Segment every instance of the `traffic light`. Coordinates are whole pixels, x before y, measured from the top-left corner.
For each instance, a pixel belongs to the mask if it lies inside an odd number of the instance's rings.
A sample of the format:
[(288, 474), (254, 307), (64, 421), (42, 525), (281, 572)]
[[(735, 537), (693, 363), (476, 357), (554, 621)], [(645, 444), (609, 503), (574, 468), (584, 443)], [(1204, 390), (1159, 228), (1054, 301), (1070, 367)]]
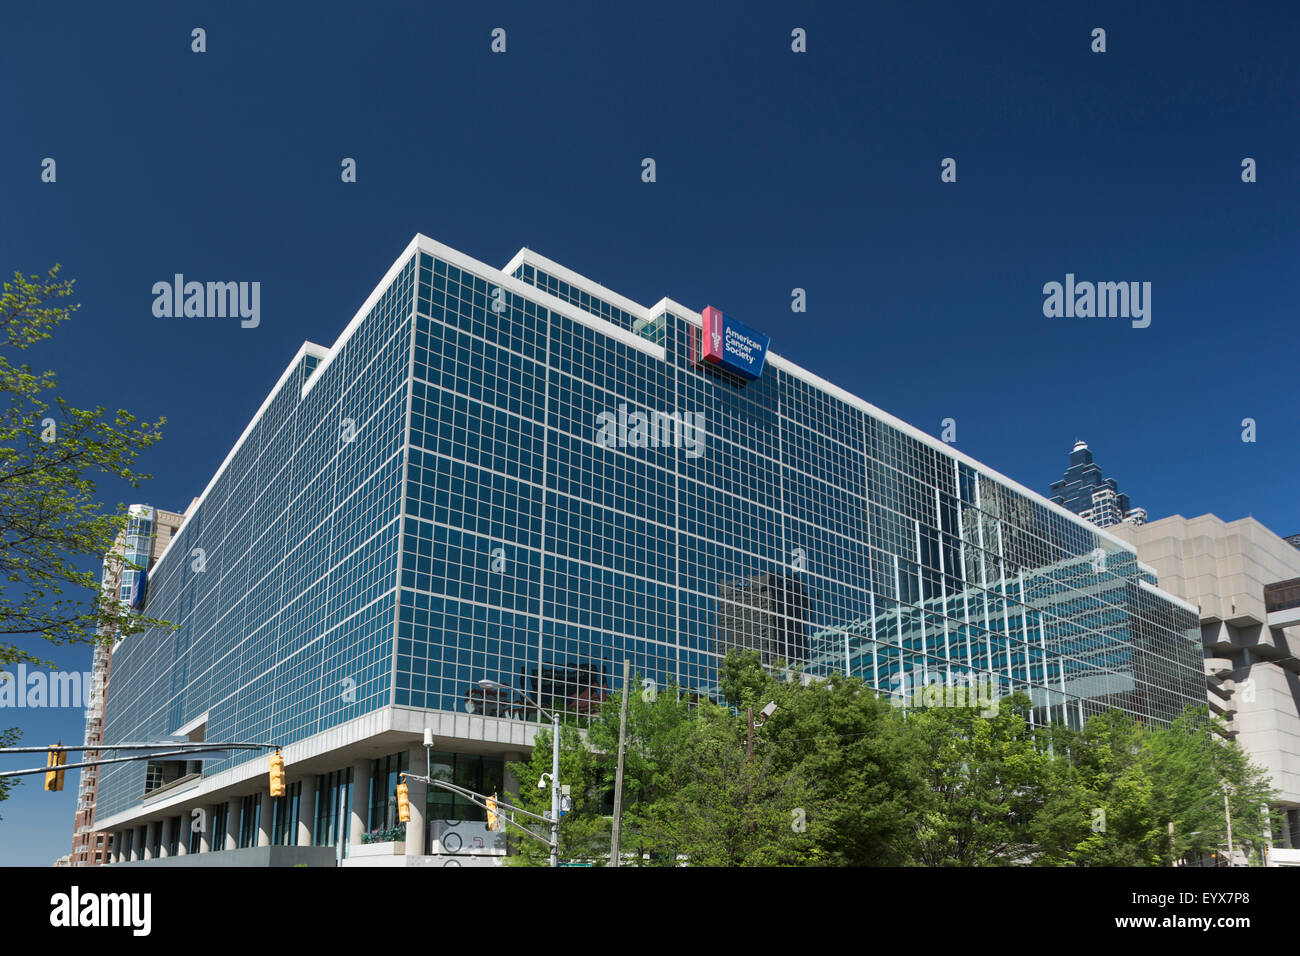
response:
[(398, 818), (400, 822), (406, 823), (410, 821), (410, 812), (408, 792), (408, 787), (404, 780), (396, 786), (396, 793), (398, 814)]
[(497, 809), (497, 801), (495, 797), (487, 797), (486, 803), (487, 813), (487, 829), (490, 831), (498, 831), (503, 828), (501, 822)]
[[(59, 769), (53, 769), (46, 772), (44, 787), (46, 791), (59, 791), (63, 790), (65, 770)], [(47, 756), (47, 767), (58, 768), (66, 764), (66, 751), (61, 751), (57, 745), (50, 747)]]
[(281, 753), (278, 751), (270, 756), (269, 781), (270, 797), (282, 797), (286, 794), (285, 781), (285, 762)]

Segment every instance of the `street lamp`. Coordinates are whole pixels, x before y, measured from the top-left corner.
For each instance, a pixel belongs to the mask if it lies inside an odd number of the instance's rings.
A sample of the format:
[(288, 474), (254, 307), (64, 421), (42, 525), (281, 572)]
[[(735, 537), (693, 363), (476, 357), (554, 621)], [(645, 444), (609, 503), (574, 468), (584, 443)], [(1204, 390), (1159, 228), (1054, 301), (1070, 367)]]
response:
[[(558, 867), (558, 827), (560, 803), (559, 764), (559, 751), (560, 728), (558, 714), (548, 712), (525, 691), (521, 691), (524, 700), (533, 704), (541, 715), (551, 718), (553, 730), (553, 745), (551, 782), (551, 821), (550, 867)], [(478, 681), (478, 685), (484, 689), (511, 690), (508, 685), (484, 678)]]

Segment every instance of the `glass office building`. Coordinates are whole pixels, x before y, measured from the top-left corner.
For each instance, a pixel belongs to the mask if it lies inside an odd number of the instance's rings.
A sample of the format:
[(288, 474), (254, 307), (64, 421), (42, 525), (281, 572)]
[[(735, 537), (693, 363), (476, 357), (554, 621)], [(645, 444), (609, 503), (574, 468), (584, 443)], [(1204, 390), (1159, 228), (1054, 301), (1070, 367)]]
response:
[[(261, 741), (285, 746), (289, 781), (303, 783), (295, 805), (245, 805), (265, 784), (265, 757), (237, 753), (151, 791), (143, 764), (104, 768), (98, 812), (134, 858), (158, 857), (198, 806), (225, 822), (208, 850), (299, 840), (330, 846), (386, 819), (393, 766), (424, 767), (421, 728), (433, 727), (442, 766), (464, 779), (499, 780), (501, 759), (528, 748), (537, 714), (524, 695), (581, 720), (618, 686), (625, 658), (642, 680), (716, 697), (718, 660), (732, 647), (755, 648), (770, 666), (799, 665), (812, 674), (848, 669), (886, 692), (901, 667), (947, 680), (978, 671), (998, 674), (1003, 689), (1029, 692), (1039, 719), (1075, 722), (1108, 705), (1160, 722), (1205, 699), (1196, 608), (1159, 590), (1128, 544), (773, 353), (754, 378), (704, 359), (702, 314), (667, 299), (645, 308), (526, 249), (500, 271), (418, 235), (331, 348), (305, 343), (195, 505), (150, 576), (147, 614), (179, 623), (177, 631), (133, 636), (115, 652), (105, 737), (119, 741), (178, 735), (210, 741)], [(434, 844), (444, 795), (430, 795), (408, 855)]]

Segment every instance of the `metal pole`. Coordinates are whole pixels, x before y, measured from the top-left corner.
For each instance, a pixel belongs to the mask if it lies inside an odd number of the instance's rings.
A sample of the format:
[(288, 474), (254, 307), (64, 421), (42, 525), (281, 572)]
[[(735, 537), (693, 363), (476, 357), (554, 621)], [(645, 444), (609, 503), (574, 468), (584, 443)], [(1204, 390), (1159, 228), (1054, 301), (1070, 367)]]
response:
[(1233, 844), (1231, 816), (1229, 797), (1229, 786), (1226, 781), (1223, 784), (1226, 823), (1227, 829), (1227, 855), (1228, 861), (1227, 865), (1230, 867), (1234, 866), (1233, 851)]
[[(751, 811), (753, 776), (753, 754), (754, 732), (753, 710), (750, 706), (747, 710), (748, 733), (747, 738), (748, 766), (747, 770), (749, 777), (747, 785), (746, 804), (745, 812), (748, 817)], [(755, 831), (755, 822), (751, 820), (749, 826), (750, 834)]]
[(753, 711), (751, 706), (747, 710), (748, 728), (747, 749), (749, 761), (752, 763), (753, 754), (754, 732)]
[(560, 725), (557, 711), (552, 714), (553, 726), (552, 796), (551, 806), (551, 844), (550, 867), (558, 867), (558, 838), (560, 794), (559, 771), (560, 743)]
[(619, 853), (622, 807), (622, 797), (627, 714), (630, 691), (630, 661), (625, 658), (623, 672), (623, 695), (620, 707), (620, 725), (617, 763), (610, 865), (616, 868), (619, 864)]

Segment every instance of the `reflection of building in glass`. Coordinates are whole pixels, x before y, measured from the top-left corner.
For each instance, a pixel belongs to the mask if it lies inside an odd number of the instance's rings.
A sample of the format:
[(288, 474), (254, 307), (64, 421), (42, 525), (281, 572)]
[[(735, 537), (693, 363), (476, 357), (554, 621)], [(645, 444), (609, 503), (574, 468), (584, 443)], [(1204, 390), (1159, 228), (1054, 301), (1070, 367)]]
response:
[[(768, 662), (821, 660), (809, 636), (862, 621), (878, 630), (878, 647), (921, 656), (931, 671), (981, 665), (1040, 690), (1043, 710), (1077, 720), (1078, 705), (1112, 698), (1152, 721), (1170, 719), (1202, 666), (1186, 635), (1195, 613), (1150, 585), (1123, 545), (1103, 530), (771, 352), (758, 379), (748, 381), (700, 360), (701, 313), (667, 299), (644, 307), (525, 249), (501, 271), (417, 236), (331, 347), (303, 344), (150, 573), (145, 612), (179, 624), (177, 631), (133, 636), (115, 654), (105, 734), (116, 741), (204, 731), (207, 740), (270, 740), (284, 747), (289, 795), (273, 801), (264, 791), (264, 761), (244, 752), (204, 765), (202, 775), (149, 790), (143, 766), (106, 767), (99, 798), (118, 858), (158, 858), (193, 809), (207, 809), (214, 825), (190, 852), (258, 851), (264, 841), (307, 858), (362, 863), (360, 844), (399, 765), (422, 767), (424, 727), (456, 762), (522, 759), (531, 746), (540, 716), (524, 695), (581, 723), (618, 684), (625, 660), (644, 688), (678, 686), (685, 695), (717, 695), (719, 658), (730, 646), (756, 647)], [(696, 442), (607, 442), (600, 422), (623, 416), (696, 421)], [(429, 856), (440, 813), (457, 813), (413, 785), (406, 854)], [(1107, 576), (1071, 570), (1104, 550)]]
[(586, 716), (595, 715), (611, 692), (607, 667), (585, 663), (567, 667), (542, 667), (539, 679), (537, 667), (519, 681), (526, 689), (527, 696), (518, 690), (472, 685), (465, 690), (463, 706), (466, 712), (489, 716), (534, 721), (550, 718), (538, 714), (537, 703), (547, 712), (559, 711)]
[(724, 657), (731, 648), (758, 651), (763, 664), (770, 667), (780, 663), (792, 665), (805, 663), (807, 656), (807, 621), (810, 608), (807, 594), (802, 585), (792, 574), (761, 573), (745, 581), (719, 584), (717, 608), (717, 654)]
[(1148, 519), (1144, 508), (1131, 508), (1128, 495), (1120, 493), (1115, 478), (1103, 478), (1100, 466), (1095, 463), (1086, 442), (1077, 441), (1070, 455), (1068, 467), (1063, 478), (1051, 484), (1052, 501), (1103, 528), (1125, 523), (1141, 525)]
[(1184, 649), (1194, 647), (1198, 639), (1191, 606), (1179, 603), (1166, 626), (1154, 625), (1145, 613), (1152, 577), (1128, 551), (1102, 551), (990, 582), (988, 587), (968, 587), (927, 597), (920, 607), (883, 599), (868, 617), (814, 633), (815, 663), (809, 670), (817, 675), (835, 671), (861, 677), (881, 693), (897, 695), (901, 687), (929, 683), (966, 685), (970, 680), (997, 676), (1003, 694), (1021, 691), (1031, 696), (1036, 722), (1055, 721), (1078, 727), (1091, 715), (1116, 707), (1142, 719), (1169, 720), (1198, 693), (1203, 680), (1183, 655), (1169, 656), (1166, 627), (1181, 625)]

